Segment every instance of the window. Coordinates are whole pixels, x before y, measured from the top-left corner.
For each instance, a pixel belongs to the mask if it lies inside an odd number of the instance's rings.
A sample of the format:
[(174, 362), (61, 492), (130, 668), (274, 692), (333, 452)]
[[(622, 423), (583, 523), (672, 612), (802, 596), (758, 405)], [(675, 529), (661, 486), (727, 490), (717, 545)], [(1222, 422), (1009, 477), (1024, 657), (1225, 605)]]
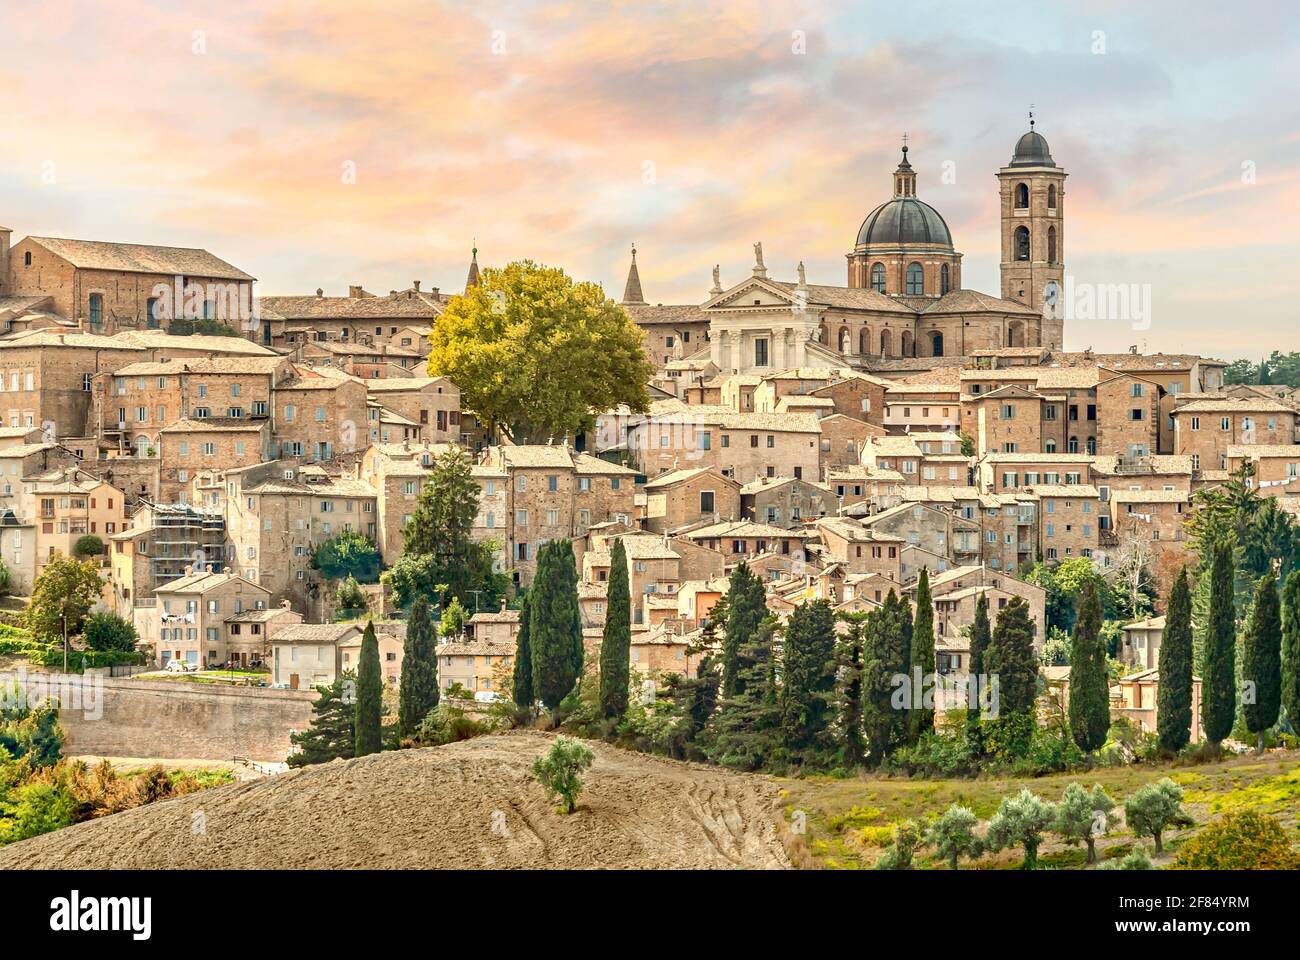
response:
[(1016, 408), (1014, 404), (1002, 404), (1000, 414), (1001, 419), (1011, 419), (1015, 418)]
[(98, 293), (90, 293), (88, 304), (89, 320), (92, 325), (97, 325), (102, 324), (103, 318), (103, 295)]
[(315, 410), (315, 419), (318, 423), (326, 421), (326, 408), (322, 406), (318, 406)]
[(1057, 237), (1056, 228), (1053, 226), (1048, 228), (1047, 241), (1047, 261), (1050, 263), (1055, 263), (1057, 259)]
[(1231, 417), (1222, 417), (1220, 430), (1226, 432), (1231, 430)]
[(547, 475), (547, 490), (550, 492), (556, 492), (558, 489), (558, 475)]
[(1137, 382), (1131, 383), (1131, 397), (1140, 397), (1144, 396), (1144, 384)]
[(756, 366), (767, 366), (769, 362), (768, 357), (768, 340), (765, 338), (756, 338), (754, 342), (755, 358), (754, 362)]
[(1195, 416), (1190, 418), (1190, 429), (1194, 431), (1200, 431), (1200, 418)]
[(882, 293), (886, 292), (886, 276), (884, 263), (876, 262), (871, 269), (871, 288), (876, 291)]
[[(941, 265), (940, 282), (940, 292), (942, 296), (950, 291), (950, 267), (946, 264)], [(935, 355), (942, 355), (941, 353)]]
[(1021, 182), (1015, 187), (1015, 209), (1026, 209), (1029, 205), (1029, 189), (1027, 183)]
[(1049, 210), (1055, 210), (1057, 206), (1057, 191), (1056, 186), (1054, 184), (1049, 185), (1048, 192), (1047, 206)]
[(1013, 247), (1014, 255), (1014, 259), (1018, 261), (1029, 261), (1030, 257), (1030, 233), (1028, 228), (1022, 225), (1016, 228), (1014, 235), (1014, 242)]
[(912, 263), (907, 267), (906, 278), (906, 293), (909, 295), (924, 295), (924, 286), (923, 269), (920, 263)]
[(293, 422), (296, 417), (296, 406), (292, 404), (286, 404), (284, 411), (284, 419), (288, 422)]
[(1133, 408), (1130, 412), (1130, 421), (1142, 421), (1145, 417), (1145, 410), (1141, 408)]

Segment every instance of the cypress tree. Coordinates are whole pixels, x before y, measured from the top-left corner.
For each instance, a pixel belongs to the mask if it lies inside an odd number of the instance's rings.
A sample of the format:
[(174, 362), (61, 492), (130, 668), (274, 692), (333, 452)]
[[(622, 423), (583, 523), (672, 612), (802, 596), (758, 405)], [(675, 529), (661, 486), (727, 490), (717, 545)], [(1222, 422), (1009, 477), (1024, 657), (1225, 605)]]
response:
[(991, 630), (988, 614), (987, 593), (981, 592), (978, 597), (969, 638), (968, 684), (966, 728), (968, 746), (971, 756), (977, 758), (983, 756), (984, 751), (980, 712), (982, 706), (978, 698), (987, 683), (985, 657), (987, 648), (991, 640)]
[(407, 626), (399, 691), (399, 730), (403, 736), (412, 736), (428, 713), (437, 706), (439, 698), (437, 675), (437, 657), (428, 599), (422, 596), (414, 602)]
[(1216, 746), (1230, 733), (1234, 722), (1236, 699), (1235, 658), (1235, 619), (1233, 546), (1224, 539), (1213, 547), (1208, 619), (1203, 654), (1202, 716), (1207, 741)]
[(539, 551), (537, 568), (530, 592), (529, 642), (533, 669), (533, 692), (548, 709), (554, 710), (574, 687), (582, 667), (581, 645), (582, 639), (578, 609), (572, 549), (569, 540), (557, 540), (547, 544)]
[(1003, 750), (1015, 756), (1028, 747), (1035, 723), (1034, 709), (1037, 687), (1037, 663), (1033, 647), (1033, 623), (1027, 603), (1023, 598), (1013, 597), (1001, 612), (997, 620), (985, 658), (985, 671), (998, 680), (998, 717), (990, 723)]
[(516, 638), (516, 649), (513, 666), (512, 689), (512, 699), (517, 706), (531, 711), (536, 701), (533, 684), (533, 668), (529, 634), (530, 606), (529, 597), (526, 596), (520, 608), (520, 623)]
[(1193, 640), (1191, 617), (1191, 596), (1186, 567), (1180, 572), (1172, 587), (1167, 606), (1166, 619), (1158, 658), (1159, 682), (1157, 694), (1157, 730), (1161, 748), (1171, 753), (1181, 750), (1190, 740), (1192, 712), (1193, 672), (1192, 668)]
[(767, 615), (765, 590), (760, 579), (750, 571), (742, 560), (733, 571), (729, 581), (722, 655), (722, 697), (727, 698), (734, 697), (743, 691), (744, 677), (741, 676), (739, 651), (744, 645), (753, 641), (760, 624)]
[(372, 620), (368, 621), (362, 639), (357, 680), (355, 756), (359, 757), (381, 751), (382, 680), (377, 639)]
[(908, 716), (901, 703), (896, 703), (895, 695), (909, 665), (908, 654), (902, 608), (908, 605), (891, 590), (882, 604), (868, 614), (864, 636), (862, 696), (863, 726), (871, 765), (877, 765), (898, 747), (906, 742)]
[(1257, 752), (1263, 752), (1265, 732), (1277, 722), (1281, 700), (1281, 615), (1275, 575), (1271, 569), (1258, 582), (1255, 599), (1245, 633), (1242, 660), (1242, 679), (1252, 685), (1254, 697), (1246, 697), (1242, 705), (1247, 729), (1257, 735)]
[(1102, 610), (1095, 581), (1091, 577), (1084, 582), (1078, 599), (1075, 626), (1072, 639), (1069, 688), (1068, 721), (1074, 742), (1086, 753), (1090, 753), (1104, 745), (1110, 724), (1108, 675), (1105, 652), (1100, 636)]
[(753, 771), (768, 766), (778, 757), (781, 706), (773, 681), (775, 621), (768, 616), (759, 625), (753, 636), (736, 650), (736, 670), (738, 694), (724, 698), (705, 731), (704, 752), (717, 763), (736, 769)]
[(781, 728), (782, 742), (786, 757), (803, 765), (815, 765), (826, 743), (836, 676), (835, 649), (835, 617), (828, 599), (801, 603), (792, 613), (785, 628), (783, 683), (781, 693)]
[(341, 676), (330, 686), (320, 686), (316, 688), (320, 696), (312, 704), (313, 716), (308, 730), (291, 734), (291, 742), (300, 749), (290, 755), (286, 762), (291, 768), (328, 762), (338, 758), (349, 759), (355, 755), (355, 705), (351, 696), (344, 693), (355, 689), (356, 677), (350, 670)]
[(863, 737), (863, 698), (864, 638), (867, 614), (863, 613), (845, 613), (840, 616), (848, 628), (841, 635), (838, 652), (840, 687), (838, 699), (839, 709), (839, 727), (842, 739), (842, 764), (849, 769), (862, 765), (866, 748)]
[(937, 675), (934, 632), (933, 605), (927, 569), (923, 567), (921, 571), (916, 596), (916, 608), (909, 654), (910, 663), (909, 676), (912, 700), (910, 706), (908, 743), (914, 745), (924, 732), (934, 730), (935, 711), (932, 702), (930, 707), (925, 707), (924, 692), (926, 684), (933, 684)]
[(626, 550), (622, 538), (615, 541), (611, 559), (611, 570), (607, 593), (606, 612), (600, 656), (600, 701), (604, 715), (609, 718), (621, 717), (627, 711), (629, 687), (631, 616)]
[(1300, 733), (1300, 571), (1295, 571), (1288, 576), (1285, 583), (1283, 611), (1282, 686), (1281, 697), (1292, 731)]

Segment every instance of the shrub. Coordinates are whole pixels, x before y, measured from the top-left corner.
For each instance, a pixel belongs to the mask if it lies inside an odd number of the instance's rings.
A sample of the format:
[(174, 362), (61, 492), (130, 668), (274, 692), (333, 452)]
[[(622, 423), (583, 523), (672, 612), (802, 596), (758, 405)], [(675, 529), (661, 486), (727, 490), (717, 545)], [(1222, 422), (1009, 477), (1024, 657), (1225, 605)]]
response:
[(93, 614), (87, 619), (83, 631), (83, 636), (90, 649), (100, 652), (134, 653), (138, 637), (135, 628), (124, 619), (112, 613), (101, 612)]
[(915, 821), (907, 820), (896, 825), (894, 831), (894, 842), (875, 863), (875, 870), (911, 870), (915, 852), (922, 841), (920, 830)]
[(583, 788), (581, 773), (594, 762), (594, 754), (585, 744), (560, 736), (556, 740), (549, 751), (534, 762), (532, 773), (547, 792), (548, 799), (560, 798), (564, 801), (563, 813), (570, 814), (576, 809), (577, 799)]
[(1155, 868), (1144, 845), (1138, 844), (1124, 857), (1104, 863), (1099, 869), (1112, 870), (1150, 870)]
[(1048, 773), (1061, 772), (1076, 768), (1083, 763), (1084, 755), (1069, 733), (1057, 727), (1035, 727), (1024, 753), (1012, 761), (1011, 766), (1014, 773), (1023, 776), (1040, 776)]
[(421, 745), (442, 745), (469, 739), (491, 732), (493, 728), (492, 724), (484, 723), (467, 715), (463, 709), (442, 703), (428, 713), (417, 729), (415, 738)]
[(931, 824), (926, 836), (926, 841), (935, 848), (937, 854), (947, 860), (951, 869), (956, 871), (961, 856), (978, 857), (982, 849), (982, 841), (972, 833), (979, 820), (969, 808), (953, 803), (943, 815)]
[(1256, 811), (1246, 810), (1227, 814), (1212, 822), (1184, 843), (1173, 866), (1177, 869), (1243, 870), (1300, 870), (1300, 855), (1292, 849), (1286, 830), (1276, 819)]
[(1037, 865), (1037, 852), (1045, 831), (1051, 828), (1055, 817), (1054, 806), (1043, 801), (1026, 788), (1016, 796), (1003, 798), (997, 812), (990, 821), (984, 842), (989, 849), (995, 852), (1008, 847), (1021, 846), (1024, 850), (1023, 869), (1035, 869)]
[(970, 755), (971, 751), (963, 727), (951, 733), (925, 731), (914, 746), (899, 748), (884, 762), (887, 770), (928, 777), (942, 777), (965, 776), (976, 772), (977, 768)]

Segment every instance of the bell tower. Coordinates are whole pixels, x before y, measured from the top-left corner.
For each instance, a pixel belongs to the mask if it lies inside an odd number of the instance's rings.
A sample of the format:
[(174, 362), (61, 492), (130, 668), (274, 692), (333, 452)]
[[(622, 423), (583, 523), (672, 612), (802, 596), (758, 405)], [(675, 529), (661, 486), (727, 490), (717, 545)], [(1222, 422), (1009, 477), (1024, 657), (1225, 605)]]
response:
[(1053, 161), (1046, 139), (1035, 130), (1031, 110), (1030, 130), (1019, 139), (1010, 163), (998, 171), (1001, 208), (1001, 296), (1005, 299), (1019, 301), (1043, 314), (1037, 338), (1028, 330), (1024, 331), (1025, 343), (1007, 343), (1061, 349), (1063, 337), (1064, 221), (1064, 186), (1067, 173)]

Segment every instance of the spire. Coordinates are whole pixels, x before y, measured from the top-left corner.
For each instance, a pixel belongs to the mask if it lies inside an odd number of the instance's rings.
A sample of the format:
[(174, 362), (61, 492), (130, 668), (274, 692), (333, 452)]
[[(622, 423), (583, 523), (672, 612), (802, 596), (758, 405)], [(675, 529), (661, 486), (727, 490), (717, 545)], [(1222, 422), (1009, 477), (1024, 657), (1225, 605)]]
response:
[(473, 242), (471, 263), (469, 267), (466, 284), (466, 289), (479, 286), (479, 267), (477, 263), (477, 249), (476, 238)]
[(631, 251), (631, 261), (624, 292), (622, 303), (629, 305), (645, 305), (639, 274), (636, 262), (636, 249), (633, 243)]
[(894, 197), (916, 197), (916, 176), (908, 159), (908, 134), (903, 134), (902, 156), (894, 175)]

